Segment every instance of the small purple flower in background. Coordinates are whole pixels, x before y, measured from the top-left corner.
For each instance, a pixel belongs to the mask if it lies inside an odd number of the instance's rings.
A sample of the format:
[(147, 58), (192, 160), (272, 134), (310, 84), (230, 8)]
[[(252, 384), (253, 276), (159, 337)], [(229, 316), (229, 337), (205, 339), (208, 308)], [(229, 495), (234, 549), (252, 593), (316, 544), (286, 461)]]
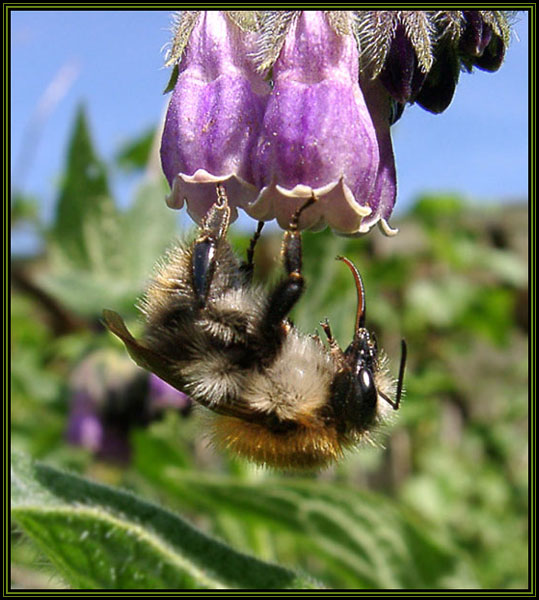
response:
[(168, 65), (177, 65), (177, 78), (167, 114), (161, 149), (162, 166), (172, 189), (168, 205), (180, 209), (186, 200), (190, 215), (199, 223), (215, 199), (215, 183), (223, 183), (234, 208), (239, 207), (258, 220), (275, 220), (286, 229), (293, 213), (314, 191), (319, 201), (303, 213), (300, 227), (318, 229), (328, 226), (343, 235), (361, 235), (378, 223), (388, 236), (397, 232), (387, 224), (396, 200), (396, 172), (389, 127), (401, 116), (406, 103), (416, 103), (434, 114), (447, 109), (453, 97), (461, 68), (493, 71), (500, 67), (511, 34), (507, 11), (284, 11), (186, 12), (179, 15)]
[(143, 427), (162, 416), (167, 409), (176, 410), (185, 416), (191, 408), (191, 400), (184, 394), (174, 389), (154, 375), (139, 368), (128, 358), (113, 351), (104, 350), (95, 352), (83, 360), (72, 373), (70, 380), (70, 409), (66, 434), (66, 438), (70, 443), (84, 447), (101, 459), (124, 464), (129, 462), (131, 455), (129, 436), (130, 430), (134, 427)]
[(190, 413), (192, 406), (192, 401), (187, 395), (173, 387), (151, 372), (149, 375), (149, 389), (150, 411), (151, 415), (160, 415), (166, 410), (172, 409), (176, 410), (185, 416)]

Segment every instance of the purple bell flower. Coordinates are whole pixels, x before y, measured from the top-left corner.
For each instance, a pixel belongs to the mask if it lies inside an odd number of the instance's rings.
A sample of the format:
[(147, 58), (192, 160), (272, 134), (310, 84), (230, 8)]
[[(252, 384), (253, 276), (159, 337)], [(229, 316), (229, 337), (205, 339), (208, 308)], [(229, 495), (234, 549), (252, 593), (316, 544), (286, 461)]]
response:
[[(377, 223), (388, 237), (394, 235), (399, 231), (390, 226), (388, 220), (393, 210), (397, 193), (397, 183), (395, 162), (390, 130), (391, 117), (393, 108), (391, 101), (380, 81), (371, 81), (367, 80), (362, 85), (365, 99), (376, 131), (379, 160), (374, 188), (368, 200), (368, 204), (372, 211), (363, 221), (357, 233), (362, 234), (367, 232)], [(354, 192), (355, 198), (360, 197), (361, 191), (355, 188)]]
[(451, 103), (462, 68), (499, 69), (511, 34), (508, 11), (247, 11), (225, 12), (211, 11), (202, 13), (184, 12), (178, 19), (170, 64), (177, 63), (179, 74), (167, 114), (161, 149), (162, 166), (173, 191), (168, 200), (170, 207), (181, 208), (185, 199), (192, 217), (199, 222), (215, 200), (216, 183), (224, 184), (236, 218), (238, 206), (260, 221), (276, 219), (282, 228), (287, 228), (296, 209), (314, 192), (319, 201), (301, 213), (300, 228), (320, 229), (328, 225), (339, 235), (363, 235), (377, 223), (388, 236), (397, 232), (387, 224), (396, 198), (396, 173), (389, 126), (401, 115), (406, 104), (415, 102), (432, 113), (443, 112)]
[(72, 398), (72, 402), (66, 434), (67, 440), (72, 444), (82, 446), (93, 452), (97, 453), (102, 446), (104, 435), (104, 427), (94, 401), (88, 393), (84, 391), (77, 391)]
[(208, 11), (198, 15), (179, 66), (179, 74), (169, 106), (162, 139), (161, 152), (162, 167), (173, 191), (167, 201), (172, 208), (182, 208), (185, 199), (189, 213), (198, 223), (215, 200), (215, 186), (219, 181), (225, 184), (235, 219), (237, 206), (246, 207), (258, 194), (253, 180), (251, 156), (259, 134), (270, 86), (255, 70), (250, 55), (254, 35), (241, 30), (224, 12)]
[(257, 187), (261, 190), (258, 199), (245, 210), (260, 221), (276, 218), (281, 228), (287, 228), (294, 212), (314, 190), (319, 201), (304, 212), (300, 225), (305, 228), (320, 229), (327, 225), (342, 233), (354, 233), (361, 230), (363, 219), (371, 214), (370, 202), (373, 196), (380, 159), (376, 130), (359, 84), (359, 56), (355, 39), (350, 35), (340, 35), (331, 28), (325, 13), (318, 11), (303, 11), (290, 28), (279, 56), (273, 66), (274, 87), (267, 106), (262, 129), (253, 161)]

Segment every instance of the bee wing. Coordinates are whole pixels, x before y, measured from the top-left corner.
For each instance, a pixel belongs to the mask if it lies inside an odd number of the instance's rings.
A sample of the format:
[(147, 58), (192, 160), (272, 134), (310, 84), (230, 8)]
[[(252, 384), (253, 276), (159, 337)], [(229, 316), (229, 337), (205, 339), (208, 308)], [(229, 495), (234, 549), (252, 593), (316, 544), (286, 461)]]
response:
[(184, 381), (176, 374), (172, 368), (171, 362), (164, 356), (147, 347), (142, 343), (136, 340), (128, 330), (123, 319), (120, 315), (113, 311), (105, 309), (103, 312), (103, 319), (106, 327), (124, 343), (129, 354), (136, 364), (142, 368), (155, 374), (178, 390), (183, 391)]
[[(103, 309), (103, 320), (106, 327), (124, 343), (129, 354), (136, 364), (142, 368), (153, 373), (175, 388), (185, 393), (190, 394), (186, 387), (186, 383), (179, 375), (172, 362), (161, 354), (149, 348), (134, 338), (128, 330), (122, 317), (112, 310)], [(230, 416), (246, 420), (257, 421), (261, 418), (254, 417), (250, 408), (240, 402), (217, 404), (211, 404), (203, 398), (197, 397), (193, 399), (215, 412), (226, 416)]]

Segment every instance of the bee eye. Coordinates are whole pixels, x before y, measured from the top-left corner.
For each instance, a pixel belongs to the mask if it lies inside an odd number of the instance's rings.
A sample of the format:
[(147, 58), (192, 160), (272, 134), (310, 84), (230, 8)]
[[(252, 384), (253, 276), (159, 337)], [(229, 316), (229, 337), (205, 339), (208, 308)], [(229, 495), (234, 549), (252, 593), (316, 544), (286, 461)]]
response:
[(377, 394), (374, 378), (371, 371), (365, 368), (359, 369), (358, 378), (358, 382), (362, 396), (368, 405), (374, 405), (376, 400)]

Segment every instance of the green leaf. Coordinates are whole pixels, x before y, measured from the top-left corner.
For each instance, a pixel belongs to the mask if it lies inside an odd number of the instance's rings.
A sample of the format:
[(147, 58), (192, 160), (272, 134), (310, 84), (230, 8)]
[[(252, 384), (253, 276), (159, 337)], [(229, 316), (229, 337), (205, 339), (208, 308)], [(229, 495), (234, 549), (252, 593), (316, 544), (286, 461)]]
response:
[(114, 216), (118, 213), (110, 196), (105, 166), (97, 156), (92, 144), (85, 112), (81, 106), (78, 112), (69, 145), (66, 170), (57, 204), (54, 224), (52, 230), (53, 238), (64, 262), (82, 268), (89, 268), (109, 256), (116, 239), (118, 231), (111, 231), (110, 226), (114, 226)]
[(134, 201), (124, 214), (116, 211), (107, 217), (103, 215), (90, 215), (82, 226), (84, 238), (80, 242), (84, 247), (87, 259), (86, 265), (64, 264), (50, 272), (42, 273), (38, 279), (41, 286), (74, 312), (89, 317), (99, 315), (104, 307), (113, 307), (124, 314), (133, 314), (136, 300), (141, 293), (156, 261), (170, 244), (176, 231), (176, 213), (166, 206), (164, 180), (147, 180), (141, 184)]
[(155, 462), (144, 474), (185, 507), (204, 512), (211, 519), (226, 515), (234, 516), (239, 524), (249, 524), (250, 529), (265, 523), (274, 532), (287, 532), (295, 535), (300, 554), (307, 558), (323, 560), (324, 566), (323, 573), (317, 573), (318, 577), (329, 576), (333, 584), (344, 587), (384, 589), (393, 588), (435, 588), (455, 579), (457, 585), (473, 585), (473, 580), (463, 567), (457, 553), (446, 545), (441, 533), (436, 534), (431, 525), (422, 524), (415, 516), (382, 496), (350, 488), (340, 484), (315, 481), (264, 479), (259, 483), (243, 483), (226, 478), (217, 478), (162, 464)]
[(39, 282), (46, 291), (61, 301), (65, 306), (79, 315), (95, 318), (101, 311), (104, 306), (115, 306), (124, 313), (133, 313), (134, 309), (133, 305), (142, 288), (128, 280), (118, 277), (96, 274), (91, 272), (74, 270), (68, 273), (60, 275), (46, 274), (39, 278)]
[(454, 194), (431, 194), (425, 193), (420, 196), (410, 211), (410, 215), (416, 217), (418, 221), (427, 226), (434, 226), (441, 221), (445, 222), (455, 222), (458, 217), (464, 212), (466, 205), (462, 197)]
[(123, 270), (125, 276), (138, 285), (141, 291), (151, 272), (154, 264), (172, 242), (177, 231), (177, 212), (168, 208), (165, 201), (168, 185), (164, 178), (147, 180), (142, 183), (137, 192), (134, 201), (123, 217), (121, 230), (122, 230)]
[(191, 468), (193, 459), (185, 442), (181, 437), (178, 439), (177, 433), (181, 417), (173, 411), (169, 411), (160, 422), (153, 423), (151, 429), (134, 430), (131, 435), (131, 442), (135, 450), (134, 453), (138, 464), (142, 465), (142, 470), (151, 469), (153, 464), (158, 464), (162, 461), (162, 456), (169, 456), (172, 462), (182, 468)]
[(119, 167), (126, 172), (139, 171), (146, 168), (150, 156), (156, 133), (156, 129), (152, 127), (141, 135), (123, 145), (118, 152), (115, 160)]
[(163, 94), (166, 94), (173, 91), (177, 82), (179, 75), (179, 67), (177, 63), (173, 68), (170, 78), (164, 90), (163, 89)]
[(313, 587), (308, 581), (279, 566), (268, 564), (235, 551), (218, 541), (207, 536), (176, 515), (129, 493), (91, 482), (34, 461), (15, 453), (12, 464), (12, 510), (14, 519), (40, 547), (67, 580), (76, 588), (97, 589), (147, 589), (224, 588), (273, 589)]
[(11, 226), (17, 225), (22, 221), (28, 221), (36, 223), (39, 221), (39, 200), (34, 196), (23, 193), (17, 190), (13, 190), (11, 204)]

